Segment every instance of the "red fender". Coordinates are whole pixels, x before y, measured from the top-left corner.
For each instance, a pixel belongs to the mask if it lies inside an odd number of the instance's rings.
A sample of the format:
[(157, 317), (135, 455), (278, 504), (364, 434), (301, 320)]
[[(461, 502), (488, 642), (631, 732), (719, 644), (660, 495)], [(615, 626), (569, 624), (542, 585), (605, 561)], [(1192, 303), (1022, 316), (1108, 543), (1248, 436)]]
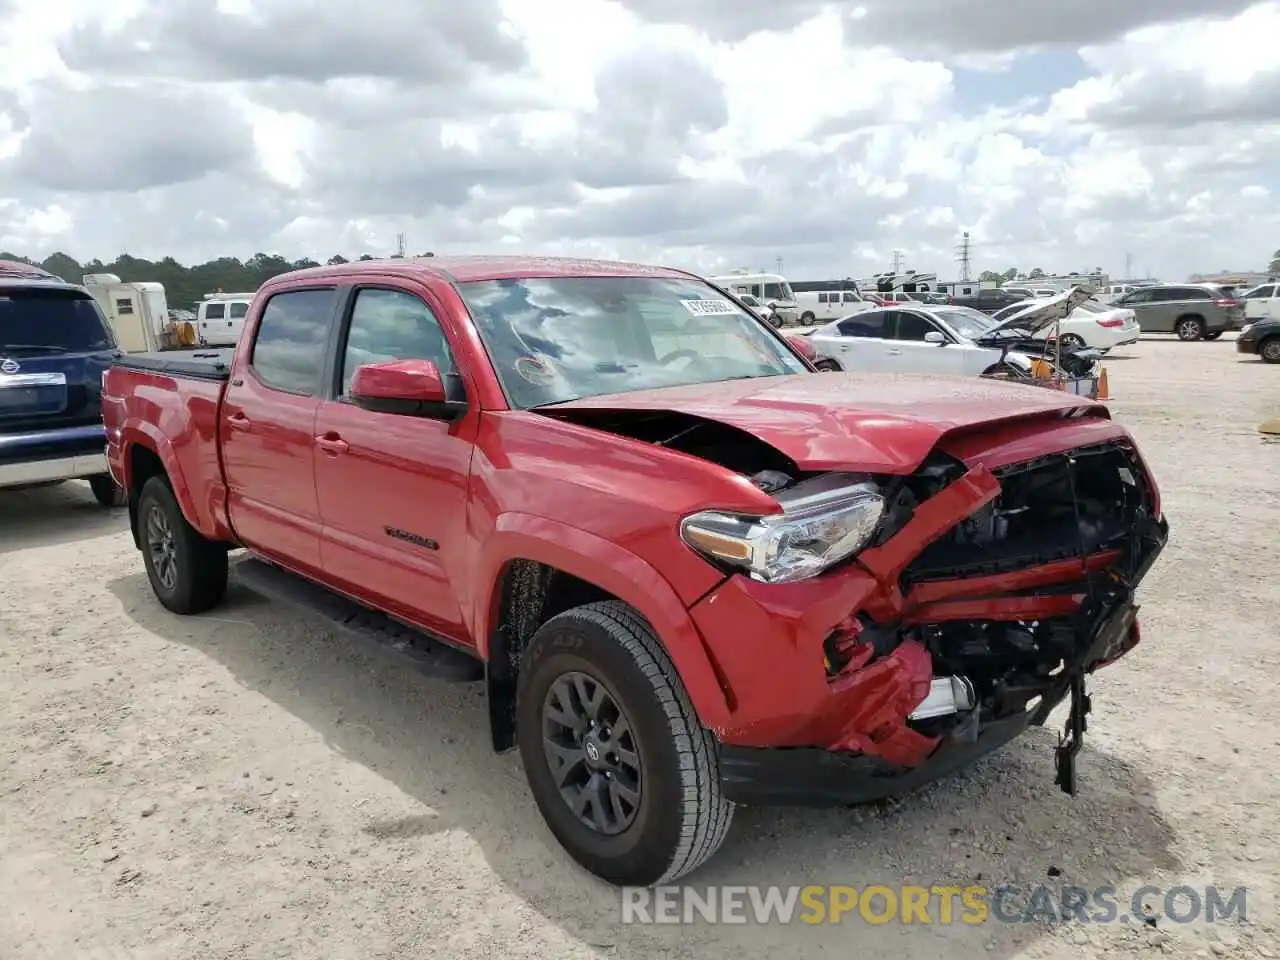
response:
[(203, 499), (196, 496), (188, 480), (181, 461), (170, 440), (157, 425), (141, 419), (129, 420), (121, 429), (119, 443), (123, 453), (119, 466), (124, 488), (130, 490), (133, 480), (131, 473), (131, 449), (136, 445), (156, 453), (164, 467), (179, 506), (188, 522), (205, 537), (215, 540), (231, 539), (231, 532), (226, 524), (224, 488), (219, 484), (204, 491), (206, 495)]
[(500, 601), (500, 579), (503, 568), (512, 560), (521, 559), (544, 563), (600, 587), (635, 608), (655, 630), (677, 670), (702, 723), (713, 730), (728, 724), (730, 709), (701, 638), (687, 610), (670, 584), (645, 560), (615, 544), (583, 530), (552, 520), (522, 513), (505, 513), (498, 517), (492, 534), (486, 540), (477, 583), (492, 585), (487, 595), (477, 591), (476, 607), (472, 613), (479, 653), (487, 660), (489, 640)]

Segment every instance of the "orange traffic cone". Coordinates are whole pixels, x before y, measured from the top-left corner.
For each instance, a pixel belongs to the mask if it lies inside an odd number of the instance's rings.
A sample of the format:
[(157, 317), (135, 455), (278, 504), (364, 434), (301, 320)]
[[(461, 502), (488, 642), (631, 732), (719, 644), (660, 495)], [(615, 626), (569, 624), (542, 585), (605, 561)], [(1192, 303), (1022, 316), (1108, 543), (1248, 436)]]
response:
[(1104, 365), (1101, 369), (1099, 376), (1097, 399), (1101, 401), (1106, 401), (1112, 399), (1109, 393), (1108, 380), (1108, 374)]

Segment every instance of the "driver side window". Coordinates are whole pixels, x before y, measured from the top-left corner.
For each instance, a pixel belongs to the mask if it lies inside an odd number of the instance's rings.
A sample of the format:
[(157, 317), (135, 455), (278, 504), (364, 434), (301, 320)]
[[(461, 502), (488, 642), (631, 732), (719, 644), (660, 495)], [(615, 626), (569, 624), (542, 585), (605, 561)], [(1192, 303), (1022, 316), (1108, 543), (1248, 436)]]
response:
[(442, 377), (456, 371), (451, 353), (440, 323), (427, 305), (418, 297), (403, 291), (365, 287), (357, 292), (348, 330), (342, 373), (342, 397), (348, 396), (350, 385), (356, 369), (365, 364), (411, 359), (429, 360), (436, 364)]
[(927, 333), (937, 331), (937, 327), (927, 319), (917, 314), (898, 310), (893, 328), (894, 332), (892, 339), (902, 341), (923, 342)]

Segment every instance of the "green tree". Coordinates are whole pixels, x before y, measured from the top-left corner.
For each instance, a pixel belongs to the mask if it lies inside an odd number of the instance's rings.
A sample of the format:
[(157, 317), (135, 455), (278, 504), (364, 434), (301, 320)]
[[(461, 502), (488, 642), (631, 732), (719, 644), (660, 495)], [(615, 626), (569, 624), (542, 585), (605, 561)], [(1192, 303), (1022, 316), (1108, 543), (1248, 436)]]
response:
[(1004, 279), (1002, 275), (992, 270), (986, 270), (981, 273), (979, 277), (979, 282), (993, 282), (998, 284)]
[(1273, 254), (1268, 267), (1268, 273), (1272, 275), (1280, 274), (1280, 249), (1277, 249)]
[(1029, 273), (1027, 278), (1033, 280), (1042, 278), (1047, 275), (1044, 270), (1038, 267), (1036, 267)]
[(1007, 282), (1016, 279), (1018, 272), (1016, 267), (1011, 267), (1002, 274), (1002, 279)]

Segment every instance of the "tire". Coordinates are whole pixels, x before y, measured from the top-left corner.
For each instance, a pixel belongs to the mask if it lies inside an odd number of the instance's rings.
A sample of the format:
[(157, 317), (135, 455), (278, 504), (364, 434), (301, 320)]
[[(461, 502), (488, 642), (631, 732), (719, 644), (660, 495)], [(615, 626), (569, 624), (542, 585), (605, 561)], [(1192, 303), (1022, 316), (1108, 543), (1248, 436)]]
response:
[(1210, 341), (1219, 340), (1225, 331), (1219, 330), (1220, 331), (1209, 332), (1204, 335), (1204, 339)]
[[(153, 475), (144, 485), (138, 499), (137, 520), (145, 568), (154, 593), (164, 607), (181, 615), (200, 613), (217, 605), (225, 595), (228, 579), (228, 556), (223, 545), (206, 539), (186, 521), (166, 477)], [(159, 553), (167, 553), (172, 564), (166, 570), (160, 561)]]
[(124, 506), (127, 502), (127, 494), (125, 490), (116, 484), (110, 474), (103, 474), (89, 477), (88, 481), (92, 492), (99, 505), (110, 508), (116, 508)]
[(814, 365), (817, 370), (824, 372), (840, 372), (842, 368), (839, 363), (831, 359), (823, 359), (815, 361)]
[(1203, 318), (1197, 315), (1188, 315), (1177, 318), (1174, 329), (1179, 339), (1188, 342), (1195, 342), (1203, 339), (1206, 332), (1206, 326)]
[(1265, 363), (1280, 363), (1280, 336), (1274, 336), (1274, 335), (1260, 342), (1257, 349), (1259, 355)]
[(800, 318), (800, 324), (807, 326), (812, 325), (816, 319), (815, 315), (811, 312), (804, 312)]
[[(724, 798), (720, 782), (717, 746), (712, 734), (701, 725), (677, 672), (652, 628), (631, 608), (618, 601), (602, 601), (570, 609), (548, 620), (536, 633), (523, 657), (517, 692), (517, 740), (530, 790), (553, 835), (579, 865), (612, 884), (648, 886), (669, 882), (697, 868), (720, 848), (732, 819), (733, 805)], [(614, 781), (635, 784), (638, 801), (629, 804), (630, 821), (618, 816), (608, 829), (585, 824), (558, 785), (544, 741), (551, 733), (575, 759), (560, 766), (566, 784), (588, 776), (607, 789), (612, 785), (591, 768), (593, 743), (597, 760), (614, 756), (608, 744), (625, 742), (620, 752), (636, 758), (636, 765), (615, 765)], [(576, 737), (552, 717), (551, 708), (565, 702), (564, 691), (579, 682), (595, 693), (597, 683), (625, 721), (630, 740), (597, 739)], [(607, 733), (614, 735), (622, 720), (606, 720)], [(601, 708), (600, 717), (615, 713)]]

